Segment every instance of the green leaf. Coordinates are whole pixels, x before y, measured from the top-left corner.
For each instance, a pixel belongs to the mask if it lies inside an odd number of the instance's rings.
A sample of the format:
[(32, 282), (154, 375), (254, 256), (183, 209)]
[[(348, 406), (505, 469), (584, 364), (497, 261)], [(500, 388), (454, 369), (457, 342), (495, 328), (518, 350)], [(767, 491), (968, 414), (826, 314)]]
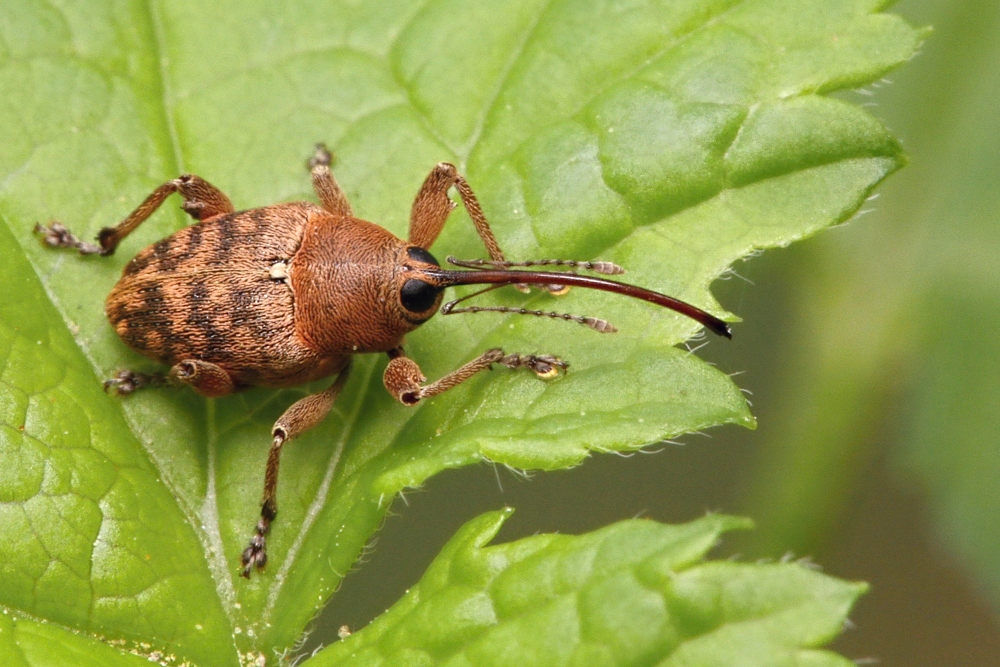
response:
[(669, 526), (645, 520), (625, 521), (582, 536), (540, 535), (506, 544), (488, 546), (510, 511), (485, 514), (465, 525), (443, 550), (420, 580), (396, 605), (369, 626), (304, 662), (309, 667), (405, 665), (485, 665), (664, 665), (851, 665), (850, 661), (817, 649), (840, 632), (850, 607), (867, 586), (839, 581), (798, 564), (747, 564), (701, 561), (723, 531), (749, 527), (749, 521), (713, 515), (685, 525)]
[[(361, 358), (333, 415), (283, 453), (279, 519), (269, 537), (270, 569), (247, 584), (235, 576), (240, 553), (256, 520), (270, 424), (306, 390), (255, 390), (218, 400), (203, 400), (188, 390), (145, 391), (122, 401), (102, 394), (99, 382), (121, 367), (148, 369), (151, 363), (126, 349), (103, 318), (102, 301), (132, 253), (188, 223), (175, 209), (157, 213), (110, 258), (83, 258), (42, 248), (30, 231), (35, 222), (58, 218), (84, 237), (125, 215), (156, 185), (184, 171), (201, 174), (244, 208), (311, 196), (302, 162), (318, 139), (336, 149), (338, 175), (359, 214), (404, 234), (409, 205), (422, 179), (437, 161), (454, 160), (467, 175), (511, 258), (567, 257), (612, 259), (630, 270), (630, 280), (725, 314), (707, 289), (734, 261), (760, 248), (783, 245), (850, 217), (872, 189), (903, 162), (898, 144), (867, 112), (821, 95), (871, 81), (911, 56), (921, 35), (871, 1), (696, 0), (618, 4), (572, 1), (327, 3), (93, 1), (78, 5), (11, 0), (0, 7), (0, 209), (1, 325), (0, 432), (0, 510), (8, 539), (0, 541), (0, 605), (89, 634), (150, 645), (202, 664), (232, 665), (292, 644), (370, 539), (396, 493), (440, 470), (487, 459), (518, 467), (550, 469), (577, 464), (592, 451), (633, 450), (672, 436), (724, 423), (754, 424), (741, 394), (725, 374), (675, 346), (693, 336), (698, 326), (677, 315), (602, 294), (574, 293), (555, 306), (551, 297), (496, 293), (499, 302), (606, 316), (622, 331), (614, 337), (535, 318), (435, 318), (408, 339), (408, 352), (435, 378), (489, 347), (558, 354), (572, 362), (570, 375), (554, 383), (497, 370), (410, 411), (395, 403), (379, 385), (384, 359)], [(439, 255), (483, 256), (466, 216), (456, 214), (434, 248)]]
[(13, 616), (5, 610), (0, 617), (0, 653), (6, 667), (46, 667), (59, 665), (77, 667), (148, 667), (151, 661), (158, 661), (172, 657), (153, 650), (149, 645), (130, 649), (134, 655), (112, 647), (99, 640), (81, 636), (63, 627)]

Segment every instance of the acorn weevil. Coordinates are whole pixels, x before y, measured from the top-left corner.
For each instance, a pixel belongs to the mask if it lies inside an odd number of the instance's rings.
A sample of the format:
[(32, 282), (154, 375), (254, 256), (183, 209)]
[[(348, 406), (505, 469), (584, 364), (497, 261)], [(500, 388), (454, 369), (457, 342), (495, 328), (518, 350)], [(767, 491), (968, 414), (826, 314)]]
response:
[[(559, 260), (507, 262), (470, 187), (452, 164), (439, 163), (424, 181), (412, 206), (407, 242), (372, 223), (353, 217), (350, 203), (331, 174), (331, 155), (321, 143), (309, 163), (313, 185), (322, 205), (294, 202), (237, 212), (226, 195), (198, 176), (184, 175), (160, 185), (120, 224), (100, 230), (96, 244), (82, 242), (58, 222), (35, 228), (47, 245), (77, 249), (83, 255), (109, 255), (173, 193), (181, 193), (183, 210), (198, 221), (141, 251), (124, 267), (123, 274), (106, 299), (105, 312), (118, 335), (130, 348), (171, 368), (165, 375), (120, 371), (104, 388), (123, 395), (147, 386), (187, 384), (204, 397), (220, 397), (251, 386), (288, 387), (335, 375), (331, 387), (293, 403), (275, 423), (265, 473), (260, 518), (253, 537), (241, 557), (243, 577), (266, 564), (265, 537), (277, 513), (276, 492), (280, 453), (285, 443), (323, 421), (345, 383), (353, 354), (383, 352), (390, 358), (382, 379), (389, 393), (407, 407), (447, 390), (495, 364), (531, 370), (543, 378), (556, 375), (568, 365), (555, 356), (510, 354), (494, 348), (430, 384), (416, 363), (403, 353), (403, 337), (436, 314), (493, 311), (559, 318), (581, 323), (603, 333), (616, 329), (598, 318), (506, 307), (455, 307), (471, 295), (441, 305), (444, 288), (457, 285), (515, 286), (525, 292), (531, 283), (558, 295), (573, 285), (634, 297), (675, 310), (722, 336), (731, 337), (727, 323), (685, 302), (632, 285), (570, 272), (526, 271), (519, 267), (558, 266), (609, 274), (622, 273), (614, 263)], [(454, 185), (491, 259), (448, 262), (469, 270), (445, 270), (429, 251), (455, 205), (447, 193)]]

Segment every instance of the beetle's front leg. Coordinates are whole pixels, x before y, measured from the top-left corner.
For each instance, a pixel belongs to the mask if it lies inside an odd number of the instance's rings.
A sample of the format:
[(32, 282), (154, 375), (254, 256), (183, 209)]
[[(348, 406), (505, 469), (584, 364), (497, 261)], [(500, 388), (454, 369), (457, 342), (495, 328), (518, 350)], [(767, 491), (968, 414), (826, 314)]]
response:
[(557, 357), (549, 355), (532, 355), (506, 354), (500, 347), (489, 350), (470, 362), (430, 384), (424, 384), (426, 380), (415, 361), (405, 356), (401, 348), (397, 348), (389, 353), (391, 359), (384, 373), (383, 381), (390, 394), (405, 405), (414, 406), (421, 400), (441, 393), (460, 384), (481, 371), (490, 369), (493, 364), (500, 364), (512, 369), (521, 368), (528, 368), (543, 378), (552, 378), (569, 365)]
[(119, 243), (147, 219), (173, 193), (178, 192), (185, 198), (181, 208), (198, 221), (222, 214), (231, 213), (235, 210), (227, 196), (210, 183), (195, 175), (183, 175), (159, 186), (128, 216), (117, 225), (101, 229), (97, 238), (98, 244), (87, 243), (77, 238), (61, 223), (53, 221), (47, 227), (36, 223), (35, 232), (41, 235), (43, 242), (52, 247), (76, 248), (83, 255), (95, 254), (112, 255)]
[(425, 180), (412, 205), (410, 225), (408, 238), (411, 243), (428, 250), (440, 233), (455, 204), (447, 195), (449, 189), (453, 186), (457, 188), (476, 229), (492, 260), (500, 262), (506, 260), (492, 232), (480, 205), (467, 181), (458, 172), (454, 165), (447, 163), (439, 163)]
[[(538, 262), (508, 262), (505, 257), (492, 231), (480, 204), (468, 182), (452, 164), (442, 162), (435, 167), (425, 180), (412, 205), (408, 239), (412, 244), (428, 250), (441, 232), (450, 212), (454, 209), (455, 204), (447, 194), (452, 185), (457, 189), (478, 234), (490, 256), (490, 260), (482, 264), (507, 268), (511, 266), (528, 266), (540, 264), (581, 265), (593, 266), (593, 263), (561, 260), (545, 260)], [(541, 287), (554, 295), (561, 296), (568, 292), (568, 287), (560, 285), (546, 285)], [(529, 290), (528, 285), (516, 284), (516, 288), (526, 294)], [(473, 261), (466, 264), (477, 264)]]
[(267, 459), (260, 517), (253, 536), (247, 548), (242, 553), (241, 558), (242, 570), (240, 575), (248, 579), (253, 568), (262, 569), (267, 563), (266, 544), (266, 536), (277, 513), (276, 491), (281, 451), (287, 442), (322, 422), (332, 408), (335, 400), (347, 380), (349, 369), (349, 365), (341, 371), (332, 385), (324, 391), (301, 399), (288, 408), (285, 412), (275, 423), (272, 430), (272, 443)]

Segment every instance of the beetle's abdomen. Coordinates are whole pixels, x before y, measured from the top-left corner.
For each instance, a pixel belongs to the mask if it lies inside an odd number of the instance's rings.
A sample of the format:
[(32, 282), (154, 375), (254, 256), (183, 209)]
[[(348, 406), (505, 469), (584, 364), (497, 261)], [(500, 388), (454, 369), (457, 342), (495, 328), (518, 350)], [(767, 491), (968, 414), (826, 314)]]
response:
[(310, 215), (326, 215), (310, 204), (298, 203), (280, 205), (225, 215), (186, 227), (140, 252), (124, 269), (122, 277), (106, 299), (106, 313), (117, 333), (129, 347), (168, 366), (189, 358), (215, 363), (227, 371), (239, 385), (286, 386), (319, 377), (321, 361), (295, 337), (293, 294), (287, 280), (282, 278), (282, 265), (290, 261), (299, 246)]

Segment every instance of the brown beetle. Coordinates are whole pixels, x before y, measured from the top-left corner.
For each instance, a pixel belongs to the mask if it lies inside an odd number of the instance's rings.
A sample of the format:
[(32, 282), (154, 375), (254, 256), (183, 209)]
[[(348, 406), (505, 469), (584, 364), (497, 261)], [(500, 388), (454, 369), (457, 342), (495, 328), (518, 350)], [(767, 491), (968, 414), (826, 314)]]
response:
[[(561, 318), (581, 323), (602, 332), (615, 331), (609, 323), (595, 318), (504, 307), (454, 307), (462, 298), (441, 306), (443, 288), (460, 284), (515, 285), (523, 289), (532, 283), (559, 294), (569, 286), (593, 288), (635, 297), (678, 311), (720, 335), (731, 336), (727, 323), (687, 303), (632, 285), (570, 273), (511, 270), (515, 267), (554, 265), (612, 274), (623, 272), (612, 263), (559, 260), (507, 262), (468, 183), (451, 164), (439, 163), (426, 179), (412, 206), (408, 242), (378, 226), (354, 217), (349, 202), (331, 174), (329, 152), (320, 144), (310, 164), (313, 184), (322, 205), (295, 202), (236, 212), (227, 196), (200, 177), (187, 174), (160, 186), (117, 226), (100, 230), (97, 245), (80, 241), (57, 221), (36, 229), (49, 246), (77, 248), (81, 254), (109, 255), (175, 191), (184, 197), (182, 208), (198, 221), (143, 250), (130, 261), (106, 301), (106, 314), (120, 337), (131, 348), (171, 368), (166, 375), (121, 371), (104, 386), (124, 395), (146, 386), (186, 383), (203, 396), (220, 397), (250, 386), (288, 387), (337, 374), (330, 388), (297, 401), (275, 422), (266, 469), (260, 521), (242, 557), (243, 577), (266, 564), (265, 537), (277, 513), (276, 488), (282, 445), (325, 419), (345, 381), (353, 354), (385, 351), (390, 358), (383, 379), (388, 392), (409, 407), (455, 386), (497, 363), (512, 368), (525, 367), (546, 378), (568, 365), (554, 356), (509, 354), (495, 348), (430, 384), (417, 364), (403, 354), (403, 337), (436, 313), (499, 311)], [(445, 270), (428, 251), (455, 205), (447, 193), (455, 185), (491, 260), (449, 261), (472, 271)]]

